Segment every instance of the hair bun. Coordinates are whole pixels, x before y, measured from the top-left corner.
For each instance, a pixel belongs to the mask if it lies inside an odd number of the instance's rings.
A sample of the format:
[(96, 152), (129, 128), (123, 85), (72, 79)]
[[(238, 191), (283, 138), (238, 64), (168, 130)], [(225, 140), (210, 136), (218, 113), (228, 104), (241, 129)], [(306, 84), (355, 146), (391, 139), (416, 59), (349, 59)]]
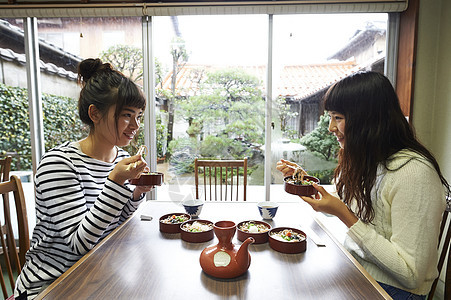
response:
[(83, 60), (79, 65), (78, 68), (78, 82), (82, 84), (86, 83), (87, 81), (97, 73), (102, 70), (111, 70), (113, 69), (111, 64), (107, 63), (103, 63), (99, 58), (94, 59), (92, 58), (91, 58)]

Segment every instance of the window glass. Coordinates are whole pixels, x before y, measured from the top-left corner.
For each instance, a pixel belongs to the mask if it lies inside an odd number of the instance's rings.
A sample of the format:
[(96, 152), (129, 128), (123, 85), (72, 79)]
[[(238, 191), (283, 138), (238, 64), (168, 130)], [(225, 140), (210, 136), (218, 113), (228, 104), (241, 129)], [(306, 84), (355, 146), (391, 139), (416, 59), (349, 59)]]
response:
[[(7, 156), (12, 156), (11, 173), (9, 174), (18, 176), (21, 180), (26, 202), (28, 217), (28, 225), (31, 233), (35, 225), (34, 194), (34, 188), (32, 172), (32, 160), (30, 128), (28, 113), (29, 106), (28, 102), (27, 71), (24, 42), (24, 36), (22, 19), (0, 19), (0, 158)], [(11, 206), (11, 221), (13, 228), (17, 228), (17, 220), (15, 212), (15, 206)], [(0, 205), (0, 218), (4, 220), (3, 205)], [(8, 295), (14, 292), (7, 283)], [(18, 238), (18, 233), (14, 232), (14, 236)]]
[(316, 14), (314, 15), (282, 15), (274, 16), (274, 60), (273, 77), (274, 85), (273, 120), (276, 125), (272, 133), (272, 183), (280, 187), (283, 180), (281, 173), (275, 170), (275, 162), (282, 158), (293, 161), (304, 167), (309, 174), (318, 177), (323, 184), (330, 184), (334, 169), (337, 163), (336, 158), (338, 147), (337, 139), (327, 132), (328, 122), (322, 107), (322, 98), (328, 87), (342, 78), (361, 70), (373, 70), (383, 73), (385, 58), (387, 22), (387, 14)]
[[(31, 170), (32, 166), (31, 153), (31, 144), (28, 117), (27, 80), (26, 71), (26, 63), (23, 26), (22, 19), (0, 19), (0, 113), (1, 117), (0, 128), (0, 157), (7, 155), (12, 156), (12, 171), (24, 171)], [(24, 182), (29, 178), (23, 177)]]
[(264, 159), (261, 147), (264, 142), (265, 106), (265, 76), (266, 72), (268, 19), (267, 15), (222, 15), (218, 16), (199, 16), (155, 17), (154, 48), (158, 69), (157, 67), (157, 117), (161, 123), (157, 125), (158, 170), (164, 172), (171, 200), (181, 200), (187, 197), (193, 197), (194, 177), (194, 161), (196, 157), (206, 159), (242, 159), (247, 156), (249, 160), (248, 175), (248, 186), (261, 186), (263, 182), (263, 165)]
[[(138, 85), (142, 87), (142, 51), (141, 18), (137, 17), (129, 17), (119, 18), (38, 18), (38, 31), (40, 39), (41, 83), (45, 144), (46, 151), (66, 141), (75, 141), (87, 136), (88, 128), (79, 120), (77, 106), (80, 89), (77, 83), (77, 69), (79, 62), (87, 58), (101, 58), (103, 62), (109, 62), (117, 69), (133, 79)], [(127, 149), (132, 156), (137, 150), (143, 142), (143, 129), (138, 136)]]

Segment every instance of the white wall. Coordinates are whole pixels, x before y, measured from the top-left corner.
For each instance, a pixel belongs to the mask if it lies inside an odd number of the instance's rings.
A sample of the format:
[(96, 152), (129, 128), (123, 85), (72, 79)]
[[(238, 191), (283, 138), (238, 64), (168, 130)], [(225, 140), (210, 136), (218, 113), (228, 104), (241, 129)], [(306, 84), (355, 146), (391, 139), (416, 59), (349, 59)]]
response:
[[(41, 92), (44, 93), (69, 97), (76, 99), (78, 99), (80, 88), (75, 80), (70, 80), (57, 74), (50, 74), (41, 70)], [(10, 86), (25, 88), (27, 88), (27, 74), (26, 65), (23, 65), (15, 61), (0, 60), (0, 82)]]
[[(417, 50), (413, 120), (419, 138), (433, 153), (436, 157), (443, 173), (449, 183), (451, 180), (451, 75), (451, 0), (420, 0), (420, 7)], [(443, 271), (440, 279), (445, 280)]]

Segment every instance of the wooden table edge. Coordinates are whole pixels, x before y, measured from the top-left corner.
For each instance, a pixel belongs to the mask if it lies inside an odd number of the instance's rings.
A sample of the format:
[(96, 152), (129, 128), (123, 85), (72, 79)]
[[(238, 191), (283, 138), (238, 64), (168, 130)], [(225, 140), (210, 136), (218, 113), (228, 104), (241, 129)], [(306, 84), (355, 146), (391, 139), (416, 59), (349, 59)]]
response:
[(380, 293), (384, 298), (389, 300), (393, 298), (377, 283), (377, 282), (363, 267), (344, 247), (327, 228), (321, 221), (318, 217), (314, 216), (313, 217), (314, 219), (317, 223), (328, 235), (332, 240), (345, 255), (355, 266), (362, 274)]
[(80, 264), (81, 264), (88, 258), (100, 247), (114, 235), (115, 235), (117, 231), (119, 231), (121, 227), (125, 225), (127, 223), (138, 214), (139, 208), (134, 212), (134, 213), (119, 226), (116, 228), (107, 236), (99, 243), (72, 266), (53, 282), (48, 286), (40, 293), (39, 293), (35, 299), (37, 300), (42, 299), (44, 299), (47, 294), (52, 291), (55, 287), (59, 285), (62, 280), (63, 280), (76, 269), (77, 269)]

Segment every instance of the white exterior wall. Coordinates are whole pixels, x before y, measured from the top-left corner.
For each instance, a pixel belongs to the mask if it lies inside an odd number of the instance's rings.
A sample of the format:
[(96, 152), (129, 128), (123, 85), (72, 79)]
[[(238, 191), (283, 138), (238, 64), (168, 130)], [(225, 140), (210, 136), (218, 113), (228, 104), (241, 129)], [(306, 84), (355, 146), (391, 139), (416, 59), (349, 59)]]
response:
[[(75, 80), (68, 79), (57, 74), (50, 74), (41, 70), (41, 92), (56, 95), (65, 96), (77, 99), (80, 91), (80, 88)], [(27, 88), (27, 83), (26, 66), (21, 64), (16, 61), (6, 61), (0, 59), (0, 82), (7, 85), (18, 87)]]

